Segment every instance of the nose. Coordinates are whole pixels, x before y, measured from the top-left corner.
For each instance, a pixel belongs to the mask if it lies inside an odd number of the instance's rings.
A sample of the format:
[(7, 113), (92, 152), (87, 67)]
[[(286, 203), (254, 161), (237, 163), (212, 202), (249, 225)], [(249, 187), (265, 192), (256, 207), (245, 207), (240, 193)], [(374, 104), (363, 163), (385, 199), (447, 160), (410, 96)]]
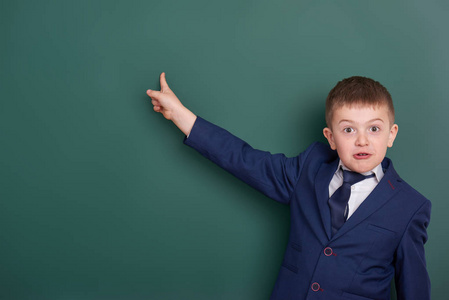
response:
[(356, 143), (356, 145), (361, 147), (366, 146), (369, 144), (369, 141), (367, 136), (363, 133), (359, 133), (357, 136)]

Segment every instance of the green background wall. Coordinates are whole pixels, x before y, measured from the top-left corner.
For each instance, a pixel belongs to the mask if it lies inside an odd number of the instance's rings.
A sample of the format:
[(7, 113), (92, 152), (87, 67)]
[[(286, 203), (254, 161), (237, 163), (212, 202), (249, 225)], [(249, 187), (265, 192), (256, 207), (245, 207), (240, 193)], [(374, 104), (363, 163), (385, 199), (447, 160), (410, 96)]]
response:
[(23, 1), (1, 1), (0, 13), (0, 299), (268, 299), (280, 265), (288, 234), (289, 218), (288, 208), (269, 199), (235, 179), (182, 144), (183, 134), (153, 110), (145, 90), (159, 88), (158, 75), (165, 70), (170, 85), (185, 105), (201, 116), (222, 126), (261, 149), (294, 156), (314, 140), (323, 140), (321, 133), (324, 124), (324, 100), (328, 92), (339, 80), (352, 75), (364, 75), (378, 80), (390, 90), (396, 105), (399, 134), (394, 147), (389, 153), (402, 177), (434, 202), (426, 252), (434, 299), (447, 299), (449, 258), (447, 182), (449, 169), (447, 127), (449, 54), (449, 1), (376, 1), (235, 0), (87, 1)]

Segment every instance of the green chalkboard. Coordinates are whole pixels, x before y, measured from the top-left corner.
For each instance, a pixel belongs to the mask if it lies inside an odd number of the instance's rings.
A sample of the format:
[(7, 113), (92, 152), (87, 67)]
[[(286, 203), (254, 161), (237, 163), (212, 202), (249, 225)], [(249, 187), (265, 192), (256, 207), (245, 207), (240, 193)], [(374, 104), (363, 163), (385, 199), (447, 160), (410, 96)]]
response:
[(257, 148), (294, 156), (315, 140), (323, 140), (324, 101), (328, 92), (339, 80), (352, 75), (369, 76), (379, 81), (389, 89), (394, 99), (399, 133), (394, 146), (388, 154), (400, 175), (433, 202), (433, 210), (426, 252), (434, 299), (446, 299), (449, 241), (446, 230), (449, 226), (446, 184), (449, 169), (447, 127), (449, 64), (449, 3), (441, 0), (382, 1), (238, 0), (90, 1), (22, 0), (1, 2), (0, 11), (0, 299), (268, 299), (276, 278), (288, 237), (289, 219), (288, 208), (269, 199), (218, 168), (182, 143), (183, 135), (175, 126), (153, 111), (145, 90), (159, 88), (158, 75), (164, 71), (170, 86), (187, 107), (199, 115), (227, 129)]

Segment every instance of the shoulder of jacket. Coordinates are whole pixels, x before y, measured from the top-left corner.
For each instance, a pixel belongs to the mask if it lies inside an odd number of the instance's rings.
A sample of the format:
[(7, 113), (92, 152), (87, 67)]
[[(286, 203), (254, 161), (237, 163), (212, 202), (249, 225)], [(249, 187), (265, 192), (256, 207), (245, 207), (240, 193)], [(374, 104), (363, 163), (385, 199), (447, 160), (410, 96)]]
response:
[(413, 187), (401, 178), (402, 191), (406, 194), (409, 201), (412, 201), (421, 206), (422, 205), (428, 201), (430, 205), (430, 200), (428, 199)]
[(332, 161), (338, 158), (338, 155), (336, 151), (331, 149), (329, 145), (321, 142), (314, 142), (303, 152), (308, 156), (312, 157), (317, 160), (326, 161)]

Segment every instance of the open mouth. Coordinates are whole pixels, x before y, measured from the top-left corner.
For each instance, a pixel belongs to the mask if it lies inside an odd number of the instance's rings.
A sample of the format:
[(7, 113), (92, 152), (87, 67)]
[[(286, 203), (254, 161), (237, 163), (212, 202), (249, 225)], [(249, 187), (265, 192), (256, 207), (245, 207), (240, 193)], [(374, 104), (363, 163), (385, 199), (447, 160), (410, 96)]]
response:
[(371, 155), (367, 153), (359, 153), (354, 155), (355, 157), (360, 159), (367, 158)]

